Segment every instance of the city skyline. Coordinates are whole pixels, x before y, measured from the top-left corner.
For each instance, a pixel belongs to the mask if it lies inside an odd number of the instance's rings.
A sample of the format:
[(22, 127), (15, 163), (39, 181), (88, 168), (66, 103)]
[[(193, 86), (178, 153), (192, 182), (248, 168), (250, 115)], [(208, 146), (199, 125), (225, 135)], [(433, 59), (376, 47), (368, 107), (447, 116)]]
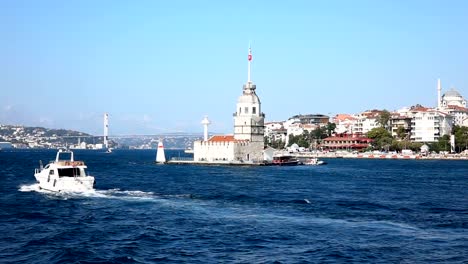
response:
[(206, 114), (211, 121), (210, 132), (231, 133), (233, 129), (232, 114), (247, 77), (247, 58), (249, 41), (253, 52), (252, 80), (256, 85), (267, 121), (284, 120), (296, 114), (319, 113), (332, 116), (338, 113), (356, 113), (371, 109), (393, 110), (417, 104), (432, 107), (437, 105), (437, 78), (442, 80), (443, 93), (453, 87), (466, 97), (468, 93), (467, 67), (468, 57), (468, 39), (463, 25), (468, 24), (468, 3), (457, 1), (442, 3), (435, 1), (355, 2), (335, 1), (324, 3), (297, 1), (286, 4), (271, 3), (266, 1), (226, 3), (203, 1), (194, 3), (186, 1), (162, 2), (141, 1), (137, 3), (112, 1), (63, 3), (58, 1), (0, 2), (0, 33), (6, 41), (0, 43), (0, 85), (2, 89), (0, 123), (72, 129), (93, 134), (102, 134), (103, 112), (110, 113), (110, 134), (155, 134), (169, 132), (203, 132), (201, 121)]

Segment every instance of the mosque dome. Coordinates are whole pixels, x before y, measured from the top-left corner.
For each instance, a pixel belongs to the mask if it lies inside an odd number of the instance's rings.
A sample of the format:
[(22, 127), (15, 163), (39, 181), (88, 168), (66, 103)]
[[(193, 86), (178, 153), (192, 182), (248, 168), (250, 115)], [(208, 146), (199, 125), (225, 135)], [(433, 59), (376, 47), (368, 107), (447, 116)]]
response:
[(443, 107), (452, 106), (466, 107), (467, 103), (467, 102), (459, 92), (452, 88), (452, 89), (444, 93), (444, 94), (442, 97), (442, 103)]
[(453, 89), (450, 90), (445, 93), (444, 93), (443, 97), (462, 97), (460, 93), (457, 91)]

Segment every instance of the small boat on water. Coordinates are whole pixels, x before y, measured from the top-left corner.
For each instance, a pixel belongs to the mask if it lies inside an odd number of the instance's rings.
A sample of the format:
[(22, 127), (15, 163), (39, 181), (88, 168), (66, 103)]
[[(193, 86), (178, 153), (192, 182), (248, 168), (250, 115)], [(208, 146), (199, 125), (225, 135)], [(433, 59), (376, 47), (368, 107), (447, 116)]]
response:
[(290, 155), (289, 155), (284, 154), (282, 155), (273, 156), (272, 165), (285, 166), (295, 166), (300, 164), (299, 160)]
[[(86, 174), (87, 167), (83, 161), (75, 161), (73, 151), (67, 150), (59, 149), (56, 156), (56, 159), (43, 167), (41, 162), (40, 168), (36, 169), (34, 175), (41, 189), (57, 192), (65, 191), (74, 192), (80, 192), (89, 191), (94, 189), (95, 179), (94, 177)], [(69, 159), (60, 159), (64, 156), (69, 156)]]
[(193, 154), (194, 152), (194, 150), (190, 147), (187, 148), (183, 151), (188, 154)]
[(307, 160), (302, 164), (306, 165), (315, 166), (319, 165), (323, 165), (327, 164), (327, 163), (323, 161), (318, 159), (319, 158), (312, 158)]

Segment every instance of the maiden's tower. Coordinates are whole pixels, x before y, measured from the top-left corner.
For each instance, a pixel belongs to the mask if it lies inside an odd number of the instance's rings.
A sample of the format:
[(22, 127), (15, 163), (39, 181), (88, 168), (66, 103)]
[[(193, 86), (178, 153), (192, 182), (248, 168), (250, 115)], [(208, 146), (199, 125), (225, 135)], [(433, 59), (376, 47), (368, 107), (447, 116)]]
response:
[(256, 91), (256, 86), (251, 80), (251, 71), (252, 55), (251, 50), (249, 47), (248, 62), (248, 76), (247, 81), (243, 86), (242, 95), (237, 99), (236, 112), (233, 114), (234, 118), (234, 134), (226, 135), (215, 135), (210, 138), (194, 142), (194, 163), (205, 163), (260, 164), (263, 162), (264, 138), (264, 120), (265, 116), (261, 109), (261, 103)]

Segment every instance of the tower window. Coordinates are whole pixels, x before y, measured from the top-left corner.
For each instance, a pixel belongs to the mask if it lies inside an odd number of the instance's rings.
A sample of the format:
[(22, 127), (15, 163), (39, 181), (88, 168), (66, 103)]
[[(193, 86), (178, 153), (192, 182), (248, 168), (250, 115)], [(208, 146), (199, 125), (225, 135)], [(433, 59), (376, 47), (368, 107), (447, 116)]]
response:
[(256, 107), (253, 107), (252, 110), (252, 114), (256, 114)]
[(248, 107), (245, 107), (245, 114), (248, 114)]
[(241, 114), (241, 106), (239, 109), (239, 114)]

